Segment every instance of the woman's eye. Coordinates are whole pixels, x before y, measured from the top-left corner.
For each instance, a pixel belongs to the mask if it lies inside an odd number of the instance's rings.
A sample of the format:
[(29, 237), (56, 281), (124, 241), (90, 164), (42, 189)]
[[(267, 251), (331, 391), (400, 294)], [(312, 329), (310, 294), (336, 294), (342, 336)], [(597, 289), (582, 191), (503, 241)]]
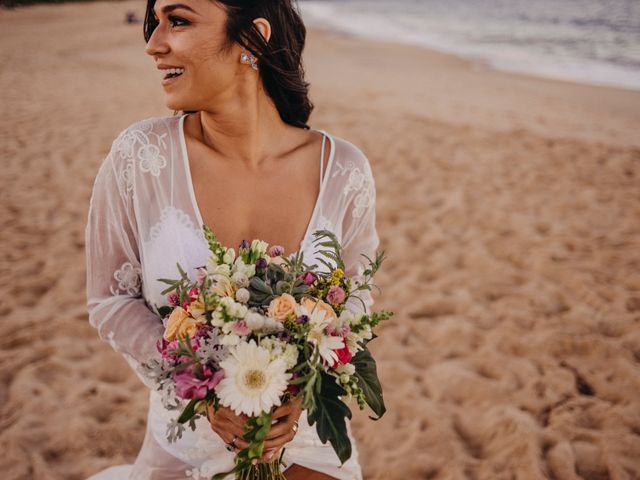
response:
[(169, 22), (170, 22), (172, 27), (177, 27), (189, 25), (190, 22), (182, 18), (171, 15), (169, 15), (168, 18)]

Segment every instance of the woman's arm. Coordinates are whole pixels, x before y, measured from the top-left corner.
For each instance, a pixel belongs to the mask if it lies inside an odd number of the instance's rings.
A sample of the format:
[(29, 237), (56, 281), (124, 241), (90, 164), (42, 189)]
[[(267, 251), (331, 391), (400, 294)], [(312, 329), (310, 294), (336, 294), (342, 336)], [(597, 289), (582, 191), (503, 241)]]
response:
[[(343, 248), (342, 255), (346, 269), (345, 274), (349, 277), (361, 278), (364, 271), (368, 266), (368, 260), (361, 255), (364, 254), (374, 261), (380, 242), (376, 226), (376, 189), (375, 180), (367, 158), (362, 153), (355, 163), (362, 178), (357, 190), (349, 190), (350, 195), (343, 221)], [(363, 301), (351, 297), (347, 302), (347, 308), (354, 312), (363, 310), (363, 302), (368, 313), (373, 305), (373, 299), (370, 290), (361, 290), (355, 294)]]
[(155, 357), (160, 358), (156, 345), (164, 330), (160, 317), (150, 310), (142, 297), (142, 280), (137, 231), (133, 210), (132, 190), (127, 189), (124, 181), (125, 169), (116, 164), (116, 159), (120, 160), (113, 147), (99, 169), (94, 183), (85, 233), (86, 263), (86, 293), (90, 324), (97, 329), (100, 338), (109, 342), (112, 347), (123, 355), (141, 380), (151, 389), (155, 386), (136, 369), (138, 365)]

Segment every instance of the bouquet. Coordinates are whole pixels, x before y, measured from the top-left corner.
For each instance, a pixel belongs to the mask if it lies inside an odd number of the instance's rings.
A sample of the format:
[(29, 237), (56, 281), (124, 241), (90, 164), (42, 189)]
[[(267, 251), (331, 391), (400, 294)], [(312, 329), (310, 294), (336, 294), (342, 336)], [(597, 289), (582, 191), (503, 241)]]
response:
[[(267, 463), (258, 463), (272, 422), (271, 415), (274, 408), (293, 398), (300, 399), (310, 426), (315, 425), (322, 443), (329, 441), (343, 464), (352, 454), (345, 420), (352, 415), (347, 403), (354, 397), (362, 410), (368, 404), (378, 419), (386, 412), (375, 362), (366, 345), (374, 337), (373, 328), (394, 314), (388, 311), (368, 312), (358, 293), (375, 287), (371, 280), (384, 259), (384, 252), (376, 253), (374, 260), (363, 254), (367, 261), (365, 270), (359, 278), (346, 278), (341, 246), (333, 233), (327, 230), (314, 231), (314, 242), (326, 271), (305, 264), (302, 251), (285, 258), (283, 247), (259, 240), (243, 241), (237, 251), (224, 247), (208, 227), (203, 226), (210, 253), (207, 264), (197, 269), (196, 279), (192, 281), (178, 263), (179, 279), (158, 279), (170, 286), (162, 292), (170, 304), (158, 308), (165, 327), (163, 338), (156, 344), (162, 358), (142, 364), (142, 372), (152, 379), (163, 396), (165, 407), (181, 411), (167, 429), (168, 440), (175, 443), (187, 426), (195, 430), (195, 419), (205, 415), (208, 408), (230, 407), (237, 415), (245, 414), (249, 417), (243, 438), (250, 446), (236, 454), (233, 470), (212, 476), (214, 480), (233, 473), (236, 478), (281, 479), (282, 454)], [(349, 299), (352, 305), (360, 300), (364, 309), (347, 309)]]

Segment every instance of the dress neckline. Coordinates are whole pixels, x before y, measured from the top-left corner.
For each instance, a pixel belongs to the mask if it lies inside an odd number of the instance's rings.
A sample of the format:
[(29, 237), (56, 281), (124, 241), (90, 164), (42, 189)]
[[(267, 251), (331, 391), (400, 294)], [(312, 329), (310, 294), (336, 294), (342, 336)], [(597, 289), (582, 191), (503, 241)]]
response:
[[(327, 164), (326, 171), (322, 177), (321, 184), (311, 216), (308, 222), (306, 230), (300, 243), (297, 251), (287, 254), (288, 257), (301, 251), (305, 243), (318, 214), (323, 195), (327, 187), (328, 180), (333, 166), (335, 153), (335, 143), (332, 136), (322, 129), (310, 129), (321, 133), (329, 139), (330, 143), (330, 152)], [(186, 174), (187, 186), (192, 208), (195, 213), (200, 229), (202, 229), (204, 223), (201, 211), (196, 198), (192, 179), (189, 159), (184, 131), (184, 120), (188, 114), (183, 114), (178, 121), (178, 129), (180, 144), (182, 161)], [(324, 149), (322, 149), (322, 156), (324, 153)], [(322, 157), (321, 161), (325, 160)], [(213, 226), (208, 226), (213, 229)]]

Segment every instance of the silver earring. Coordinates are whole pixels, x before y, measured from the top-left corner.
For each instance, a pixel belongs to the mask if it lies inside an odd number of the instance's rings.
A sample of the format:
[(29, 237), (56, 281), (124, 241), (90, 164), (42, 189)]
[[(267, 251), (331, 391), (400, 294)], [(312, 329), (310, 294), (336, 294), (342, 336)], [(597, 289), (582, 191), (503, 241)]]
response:
[(257, 58), (253, 55), (243, 50), (240, 57), (241, 63), (246, 64), (250, 64), (250, 65), (254, 70), (258, 70), (257, 63)]

